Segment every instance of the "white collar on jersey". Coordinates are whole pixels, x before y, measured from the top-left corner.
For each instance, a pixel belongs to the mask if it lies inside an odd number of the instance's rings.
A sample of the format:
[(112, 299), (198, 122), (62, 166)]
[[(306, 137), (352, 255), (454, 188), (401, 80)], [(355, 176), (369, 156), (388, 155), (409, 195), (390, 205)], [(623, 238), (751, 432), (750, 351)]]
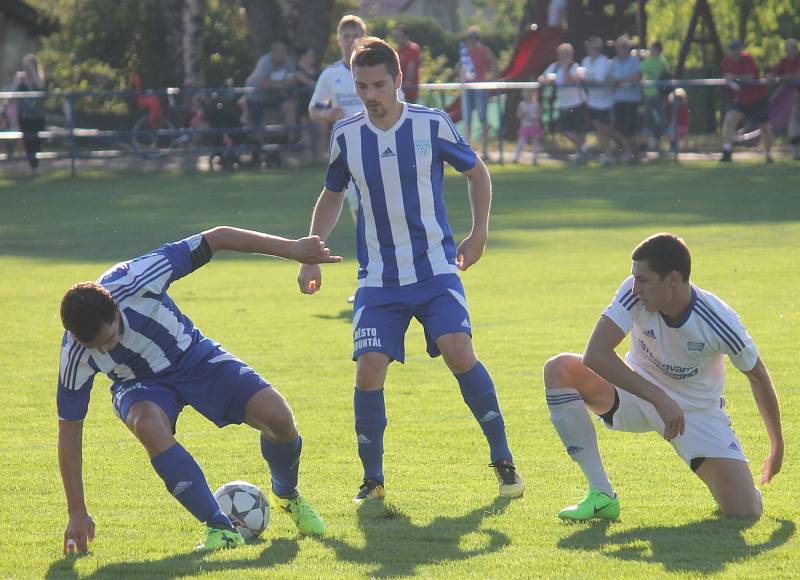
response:
[(367, 126), (375, 132), (379, 134), (386, 134), (391, 133), (397, 130), (403, 123), (407, 117), (408, 109), (407, 103), (400, 101), (403, 107), (403, 109), (400, 116), (393, 126), (388, 129), (382, 129), (374, 125), (370, 119), (368, 111), (365, 111), (365, 118)]

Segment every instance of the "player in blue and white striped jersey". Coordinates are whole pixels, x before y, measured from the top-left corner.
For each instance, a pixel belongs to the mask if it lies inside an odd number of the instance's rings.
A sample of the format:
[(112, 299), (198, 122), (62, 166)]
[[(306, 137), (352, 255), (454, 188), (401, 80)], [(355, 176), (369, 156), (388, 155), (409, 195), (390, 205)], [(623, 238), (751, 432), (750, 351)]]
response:
[(168, 490), (190, 513), (207, 526), (206, 539), (198, 548), (213, 549), (238, 545), (244, 541), (214, 499), (200, 467), (174, 437), (177, 417), (187, 404), (219, 426), (245, 423), (261, 432), (261, 449), (272, 476), (271, 506), (289, 512), (302, 534), (322, 534), (326, 526), (296, 490), (302, 443), (287, 402), (256, 371), (200, 332), (166, 293), (171, 284), (209, 262), (215, 252), (222, 250), (273, 255), (308, 263), (340, 262), (317, 236), (291, 240), (238, 228), (217, 227), (112, 267), (96, 281), (77, 284), (68, 290), (61, 302), (61, 315), (64, 328), (57, 393), (59, 421), (58, 453), (70, 518), (64, 536), (64, 552), (86, 552), (94, 533), (94, 521), (89, 517), (83, 493), (81, 445), (83, 421), (87, 412), (94, 375), (103, 372), (110, 378), (114, 411), (141, 442)]
[[(460, 385), (463, 398), (477, 419), (489, 443), (491, 464), (499, 481), (500, 495), (519, 498), (524, 490), (524, 482), (514, 466), (506, 438), (505, 427), (492, 379), (474, 352), (471, 341), (471, 323), (464, 291), (457, 273), (478, 262), (486, 245), (492, 181), (486, 168), (443, 111), (401, 102), (396, 94), (402, 80), (396, 52), (379, 38), (364, 38), (357, 42), (351, 61), (356, 91), (367, 109), (336, 124), (332, 132), (329, 164), (324, 187), (315, 209), (310, 232), (326, 240), (335, 225), (342, 206), (343, 192), (352, 178), (359, 200), (357, 228), (358, 290), (355, 297), (353, 326), (354, 358), (357, 362), (354, 401), (357, 440), (365, 476), (355, 501), (384, 497), (383, 441), (386, 419), (383, 387), (389, 363), (394, 360), (404, 362), (404, 336), (412, 317), (424, 326), (429, 356), (442, 355)], [(472, 232), (457, 247), (446, 216), (442, 182), (445, 161), (467, 177), (473, 218)], [(316, 265), (303, 265), (298, 276), (301, 291), (310, 295), (321, 287), (321, 269)]]
[[(742, 446), (732, 427), (723, 396), (725, 355), (748, 378), (772, 446), (762, 466), (760, 483), (768, 483), (781, 469), (784, 448), (778, 401), (768, 372), (754, 344), (735, 312), (717, 296), (690, 283), (691, 255), (683, 240), (672, 234), (654, 234), (639, 244), (632, 254), (632, 276), (625, 280), (596, 326), (583, 356), (564, 352), (546, 362), (544, 373), (547, 401), (553, 423), (570, 457), (579, 464), (591, 488), (584, 500), (559, 512), (563, 519), (583, 520), (595, 517), (613, 519), (619, 516), (620, 506), (603, 467), (598, 450), (596, 434), (585, 407), (590, 407), (610, 429), (633, 432), (656, 431), (671, 443), (678, 454), (709, 488), (723, 514), (756, 518), (762, 514), (761, 494), (754, 485)], [(614, 350), (630, 332), (631, 350), (622, 361)]]

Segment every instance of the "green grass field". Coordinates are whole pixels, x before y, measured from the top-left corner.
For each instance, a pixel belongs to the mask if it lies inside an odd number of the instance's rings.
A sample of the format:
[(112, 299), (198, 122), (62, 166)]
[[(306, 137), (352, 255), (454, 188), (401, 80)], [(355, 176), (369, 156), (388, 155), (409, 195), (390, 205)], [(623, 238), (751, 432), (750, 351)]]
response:
[[(392, 366), (387, 385), (386, 471), (389, 500), (384, 508), (358, 509), (350, 502), (361, 476), (353, 431), (350, 309), (344, 300), (354, 287), (353, 226), (344, 218), (329, 242), (347, 261), (325, 268), (323, 292), (309, 298), (297, 292), (295, 264), (267, 258), (223, 256), (173, 287), (170, 294), (201, 329), (254, 366), (281, 390), (292, 406), (305, 441), (300, 488), (327, 520), (330, 533), (322, 540), (298, 538), (289, 519), (276, 513), (262, 540), (233, 551), (202, 556), (191, 553), (202, 529), (165, 491), (139, 444), (112, 412), (106, 377), (97, 378), (84, 433), (84, 477), (89, 508), (97, 524), (97, 536), (88, 557), (66, 558), (60, 553), (67, 514), (57, 467), (55, 390), (61, 333), (58, 306), (63, 291), (74, 282), (95, 278), (113, 263), (216, 224), (231, 224), (295, 237), (304, 231), (321, 183), (322, 170), (223, 175), (82, 174), (77, 180), (59, 174), (21, 182), (0, 178), (0, 326), (4, 331), (0, 370), (0, 539), (0, 577), (243, 577), (420, 576), (454, 578), (725, 576), (768, 578), (796, 576), (800, 568), (798, 454), (800, 394), (796, 357), (800, 343), (800, 172), (794, 163), (772, 165), (661, 165), (631, 169), (493, 168), (495, 196), (490, 244), (482, 261), (463, 275), (473, 318), (476, 349), (497, 383), (515, 460), (528, 481), (525, 498), (508, 503), (498, 500), (485, 443), (443, 362), (427, 358), (420, 326), (413, 324), (406, 340), (407, 364)], [(758, 523), (717, 519), (709, 493), (659, 436), (598, 432), (606, 465), (623, 503), (622, 519), (614, 524), (561, 524), (555, 513), (585, 491), (579, 468), (568, 459), (548, 419), (541, 377), (543, 361), (560, 350), (581, 351), (598, 316), (630, 269), (630, 250), (642, 237), (663, 229), (682, 234), (694, 253), (693, 281), (718, 294), (740, 313), (773, 376), (782, 404), (786, 450), (783, 472), (764, 490), (765, 515)], [(235, 478), (270, 485), (255, 433), (243, 426), (219, 430), (188, 408), (178, 423), (178, 438), (202, 465), (212, 488)], [(728, 364), (727, 396), (733, 421), (756, 473), (769, 444), (745, 378)], [(450, 219), (460, 237), (470, 222), (463, 178), (450, 175), (447, 184)]]

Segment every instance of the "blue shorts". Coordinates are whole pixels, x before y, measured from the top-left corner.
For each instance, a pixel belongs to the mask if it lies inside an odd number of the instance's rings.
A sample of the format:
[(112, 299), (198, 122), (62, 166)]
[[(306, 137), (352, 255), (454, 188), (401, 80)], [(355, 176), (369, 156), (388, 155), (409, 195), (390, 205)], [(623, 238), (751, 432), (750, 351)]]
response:
[(353, 361), (366, 352), (381, 352), (400, 362), (404, 362), (404, 337), (412, 317), (417, 319), (424, 327), (428, 355), (435, 357), (441, 354), (435, 342), (441, 335), (464, 332), (471, 335), (471, 326), (465, 292), (457, 274), (437, 275), (420, 283), (397, 287), (386, 288), (376, 287), (360, 287), (356, 293), (354, 305), (353, 332), (354, 344)]
[(111, 388), (114, 411), (121, 420), (125, 421), (131, 406), (141, 401), (150, 401), (155, 403), (167, 414), (174, 433), (178, 415), (187, 404), (220, 427), (244, 422), (246, 405), (254, 394), (271, 385), (240, 359), (218, 348), (205, 359), (187, 369), (146, 379), (133, 379), (114, 383)]

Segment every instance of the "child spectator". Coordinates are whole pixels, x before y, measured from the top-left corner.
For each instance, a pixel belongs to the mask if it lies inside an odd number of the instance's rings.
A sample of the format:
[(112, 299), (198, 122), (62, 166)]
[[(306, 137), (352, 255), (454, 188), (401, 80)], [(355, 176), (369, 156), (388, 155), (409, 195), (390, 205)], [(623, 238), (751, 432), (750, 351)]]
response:
[(533, 154), (533, 164), (538, 166), (538, 159), (540, 148), (540, 138), (542, 133), (541, 118), (541, 109), (539, 101), (539, 94), (537, 89), (529, 89), (523, 91), (523, 100), (519, 103), (517, 111), (517, 117), (520, 121), (516, 150), (513, 162), (519, 163), (521, 153), (523, 148), (528, 141), (531, 142)]

